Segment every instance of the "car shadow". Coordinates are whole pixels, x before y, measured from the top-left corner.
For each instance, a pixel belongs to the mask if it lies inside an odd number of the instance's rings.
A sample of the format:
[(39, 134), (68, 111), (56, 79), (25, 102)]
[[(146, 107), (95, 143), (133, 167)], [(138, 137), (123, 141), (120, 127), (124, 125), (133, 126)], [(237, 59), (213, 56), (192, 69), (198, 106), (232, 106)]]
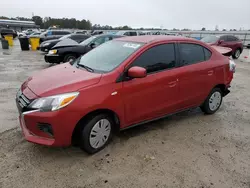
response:
[(148, 132), (156, 130), (161, 130), (171, 126), (171, 125), (174, 121), (175, 123), (184, 119), (190, 118), (194, 118), (195, 115), (199, 115), (203, 113), (200, 109), (201, 108), (194, 108), (192, 109), (191, 109), (184, 111), (171, 115), (165, 117), (158, 120), (153, 121), (143, 124), (131, 128), (125, 129), (127, 130), (122, 131), (117, 135), (120, 139), (125, 140), (126, 140), (133, 137), (139, 136)]
[[(39, 145), (31, 144), (30, 149), (31, 149), (33, 153), (39, 153), (40, 156), (47, 157), (51, 157), (63, 160), (66, 158), (81, 159), (87, 159), (90, 157), (98, 158), (99, 159), (104, 158), (107, 153), (112, 153), (112, 151), (117, 145), (123, 145), (128, 139), (146, 134), (146, 133), (151, 131), (167, 129), (171, 126), (175, 126), (178, 121), (182, 121), (183, 119), (194, 118), (194, 116), (201, 115), (202, 113), (199, 107), (194, 109), (187, 110), (173, 115), (170, 115), (164, 118), (137, 126), (120, 132), (115, 136), (109, 146), (97, 153), (93, 155), (90, 155), (83, 151), (78, 147), (73, 146), (61, 148), (49, 147), (41, 145)], [(24, 142), (26, 142), (25, 139)]]

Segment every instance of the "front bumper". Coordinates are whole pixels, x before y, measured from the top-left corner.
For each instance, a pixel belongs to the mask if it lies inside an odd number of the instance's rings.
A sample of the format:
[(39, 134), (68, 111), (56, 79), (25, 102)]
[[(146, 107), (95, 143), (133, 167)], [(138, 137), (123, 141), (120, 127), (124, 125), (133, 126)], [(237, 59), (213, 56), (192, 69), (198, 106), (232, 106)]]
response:
[(44, 56), (45, 62), (50, 63), (61, 63), (63, 61), (63, 57), (57, 54), (47, 54)]
[(31, 101), (27, 103), (24, 102), (30, 100), (26, 96), (32, 96), (27, 91), (25, 96), (19, 91), (17, 95), (16, 102), (17, 108), (19, 112), (19, 119), (23, 134), (26, 140), (33, 143), (49, 146), (53, 146), (62, 147), (71, 145), (71, 140), (74, 128), (78, 122), (81, 117), (80, 112), (79, 114), (66, 107), (61, 109), (57, 111), (47, 112), (41, 112), (38, 110), (34, 110), (28, 111), (27, 106)]
[(55, 143), (55, 139), (37, 136), (30, 132), (27, 128), (25, 124), (24, 116), (26, 115), (22, 114), (19, 116), (19, 120), (22, 131), (24, 136), (27, 141), (38, 144), (42, 145), (53, 146)]
[[(78, 119), (73, 112), (68, 112), (65, 107), (65, 109), (61, 109), (58, 111), (50, 112), (30, 111), (20, 114), (19, 119), (23, 134), (26, 140), (30, 142), (42, 145), (57, 147), (63, 147), (70, 146), (71, 144), (71, 140), (74, 129), (80, 118)], [(43, 124), (50, 125), (53, 131), (53, 134), (49, 134), (49, 133), (43, 130), (41, 130), (40, 125)]]

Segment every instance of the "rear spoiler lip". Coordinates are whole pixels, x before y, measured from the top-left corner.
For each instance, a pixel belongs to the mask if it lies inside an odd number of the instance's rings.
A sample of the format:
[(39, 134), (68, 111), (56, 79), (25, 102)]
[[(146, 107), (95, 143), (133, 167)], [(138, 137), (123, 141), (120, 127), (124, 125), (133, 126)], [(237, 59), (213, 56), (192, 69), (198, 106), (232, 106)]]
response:
[(232, 49), (227, 47), (224, 47), (212, 45), (210, 46), (215, 49), (217, 51), (223, 55), (227, 56), (231, 56), (232, 54)]

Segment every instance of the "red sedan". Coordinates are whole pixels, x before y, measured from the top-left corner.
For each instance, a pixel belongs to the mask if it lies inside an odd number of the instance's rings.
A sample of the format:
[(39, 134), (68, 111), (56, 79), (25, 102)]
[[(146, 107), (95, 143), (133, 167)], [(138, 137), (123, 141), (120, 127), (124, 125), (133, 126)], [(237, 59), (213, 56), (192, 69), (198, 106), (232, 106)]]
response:
[(138, 36), (120, 38), (106, 43), (91, 51), (73, 62), (52, 67), (44, 70), (31, 77), (23, 84), (17, 94), (16, 100), (20, 115), (20, 123), (26, 140), (34, 143), (52, 146), (66, 146), (76, 143), (88, 153), (94, 153), (104, 148), (109, 142), (114, 132), (120, 130), (164, 117), (168, 115), (199, 106), (207, 114), (213, 114), (218, 110), (222, 102), (222, 98), (228, 94), (235, 69), (235, 63), (211, 46), (196, 40), (182, 37), (164, 36)]
[(213, 45), (218, 46), (231, 48), (232, 50), (231, 55), (232, 53), (233, 58), (238, 59), (240, 56), (243, 50), (243, 42), (236, 37), (232, 35), (223, 35), (221, 36), (208, 36), (201, 39), (201, 41), (202, 41), (211, 45)]

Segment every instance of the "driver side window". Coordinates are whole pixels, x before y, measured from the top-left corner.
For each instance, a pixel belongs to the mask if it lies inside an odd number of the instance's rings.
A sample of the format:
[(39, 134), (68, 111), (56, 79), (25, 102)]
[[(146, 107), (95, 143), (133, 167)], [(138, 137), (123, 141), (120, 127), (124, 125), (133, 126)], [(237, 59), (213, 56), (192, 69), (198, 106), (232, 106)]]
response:
[(130, 67), (135, 66), (137, 66), (142, 67), (146, 69), (148, 74), (157, 72), (162, 71), (167, 69), (171, 69), (175, 67), (176, 65), (175, 51), (174, 44), (161, 44), (163, 45), (158, 45), (151, 48), (147, 50), (142, 54), (134, 61)]

